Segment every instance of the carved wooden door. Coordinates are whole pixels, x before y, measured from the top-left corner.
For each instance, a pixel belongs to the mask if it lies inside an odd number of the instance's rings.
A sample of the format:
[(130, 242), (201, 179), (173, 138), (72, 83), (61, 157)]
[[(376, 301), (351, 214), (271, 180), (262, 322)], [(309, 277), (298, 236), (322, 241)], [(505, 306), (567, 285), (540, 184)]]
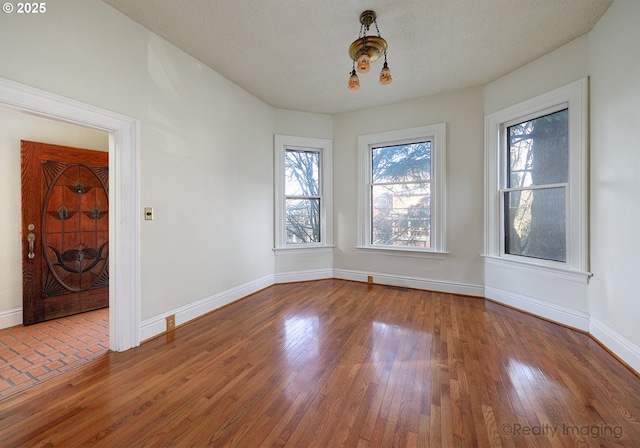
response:
[(27, 325), (108, 306), (109, 271), (108, 266), (109, 249), (108, 202), (108, 153), (104, 152), (26, 141), (21, 142), (22, 185), (23, 290), (23, 324)]

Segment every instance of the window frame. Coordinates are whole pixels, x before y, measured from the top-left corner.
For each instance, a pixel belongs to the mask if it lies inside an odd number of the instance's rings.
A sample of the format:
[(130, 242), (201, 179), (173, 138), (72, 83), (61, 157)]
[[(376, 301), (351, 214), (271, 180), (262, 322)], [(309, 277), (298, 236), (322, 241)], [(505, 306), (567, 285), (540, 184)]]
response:
[[(332, 175), (332, 140), (283, 135), (276, 134), (274, 140), (274, 183), (275, 227), (274, 250), (282, 249), (293, 250), (333, 247), (333, 230), (332, 205), (333, 193), (332, 186), (333, 182)], [(308, 243), (304, 242), (296, 243), (288, 243), (286, 233), (287, 226), (286, 217), (285, 170), (285, 156), (287, 150), (297, 150), (319, 152), (319, 178), (320, 220), (320, 242)]]
[[(446, 253), (446, 194), (445, 190), (446, 182), (446, 123), (430, 125), (358, 136), (358, 249), (380, 251), (386, 253), (403, 253), (407, 255), (413, 254), (421, 256), (427, 256), (432, 255), (439, 258)], [(372, 174), (372, 149), (378, 147), (417, 143), (431, 140), (431, 174), (430, 187), (431, 191), (430, 232), (430, 247), (426, 248), (417, 247), (373, 245), (371, 241), (372, 209), (371, 196)]]
[[(592, 274), (588, 271), (588, 118), (588, 82), (585, 78), (485, 116), (485, 238), (484, 257), (491, 263), (527, 271), (545, 272), (555, 276), (586, 283)], [(507, 143), (506, 129), (514, 123), (527, 121), (568, 107), (569, 133), (569, 153), (568, 182), (566, 188), (566, 261), (556, 261), (509, 254), (505, 252), (504, 201), (503, 191), (508, 190)]]

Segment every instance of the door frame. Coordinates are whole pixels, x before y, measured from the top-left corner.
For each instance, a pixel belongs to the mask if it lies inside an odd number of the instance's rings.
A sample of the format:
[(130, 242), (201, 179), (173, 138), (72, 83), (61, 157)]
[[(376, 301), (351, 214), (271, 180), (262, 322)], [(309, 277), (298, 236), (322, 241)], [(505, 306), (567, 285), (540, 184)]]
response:
[(0, 79), (0, 104), (17, 111), (55, 120), (104, 131), (109, 134), (109, 179), (110, 189), (109, 238), (112, 243), (109, 256), (110, 272), (109, 301), (109, 321), (110, 349), (114, 351), (124, 351), (140, 345), (140, 211), (139, 182), (140, 165), (139, 120), (106, 110), (98, 107), (1, 78)]

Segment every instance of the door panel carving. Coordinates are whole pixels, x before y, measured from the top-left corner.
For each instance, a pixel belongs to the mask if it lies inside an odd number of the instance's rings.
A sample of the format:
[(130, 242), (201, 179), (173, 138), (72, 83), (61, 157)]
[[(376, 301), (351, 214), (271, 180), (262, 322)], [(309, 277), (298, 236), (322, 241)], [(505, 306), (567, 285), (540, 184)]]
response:
[(52, 177), (50, 185), (45, 185), (47, 190), (42, 220), (44, 255), (49, 268), (48, 272), (55, 281), (46, 278), (43, 296), (48, 297), (61, 294), (67, 291), (78, 292), (87, 290), (91, 288), (108, 286), (108, 193), (106, 184), (98, 175), (109, 175), (102, 169), (100, 173), (88, 166), (80, 164), (66, 164), (55, 163), (55, 167), (46, 167), (52, 162), (44, 162), (42, 171), (48, 171), (52, 174), (59, 170), (57, 175)]

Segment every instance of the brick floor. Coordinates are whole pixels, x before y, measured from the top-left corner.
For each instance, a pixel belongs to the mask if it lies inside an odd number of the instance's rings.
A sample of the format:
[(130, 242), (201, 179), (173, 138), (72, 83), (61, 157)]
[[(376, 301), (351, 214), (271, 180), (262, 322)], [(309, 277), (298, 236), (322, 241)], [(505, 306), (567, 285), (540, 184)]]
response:
[(108, 308), (28, 326), (17, 326), (0, 330), (0, 399), (7, 397), (39, 383), (103, 356), (108, 352), (109, 342)]

